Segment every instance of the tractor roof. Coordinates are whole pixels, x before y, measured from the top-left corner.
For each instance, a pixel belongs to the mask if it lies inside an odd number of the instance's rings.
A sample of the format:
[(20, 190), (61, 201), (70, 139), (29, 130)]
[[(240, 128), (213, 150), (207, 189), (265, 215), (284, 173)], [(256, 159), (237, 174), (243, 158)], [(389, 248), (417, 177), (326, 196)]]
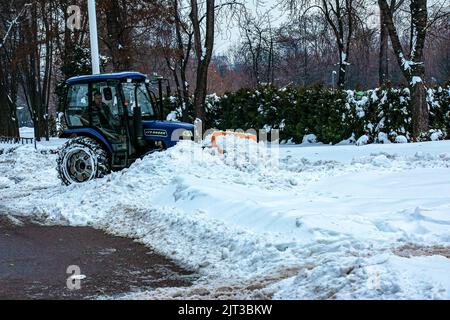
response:
[(120, 80), (127, 79), (140, 80), (144, 80), (147, 78), (144, 74), (137, 72), (121, 72), (119, 73), (100, 74), (94, 75), (87, 75), (72, 77), (66, 80), (66, 83), (71, 84), (94, 82), (110, 80)]

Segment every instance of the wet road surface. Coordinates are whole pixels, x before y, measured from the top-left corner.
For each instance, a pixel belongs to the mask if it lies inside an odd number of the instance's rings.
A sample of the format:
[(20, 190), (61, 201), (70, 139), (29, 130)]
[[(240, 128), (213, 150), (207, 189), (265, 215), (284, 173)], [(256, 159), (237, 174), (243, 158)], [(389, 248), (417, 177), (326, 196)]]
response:
[[(130, 239), (108, 235), (101, 231), (86, 227), (48, 226), (42, 226), (9, 218), (5, 216), (0, 216), (0, 299), (94, 299), (100, 296), (119, 296), (126, 293), (160, 287), (176, 287), (189, 286), (195, 277), (192, 272), (183, 269), (164, 257), (153, 252), (149, 248)], [(78, 266), (81, 274), (68, 282), (70, 287), (76, 287), (79, 283), (80, 289), (67, 289), (68, 278), (73, 272), (67, 273), (68, 266)]]

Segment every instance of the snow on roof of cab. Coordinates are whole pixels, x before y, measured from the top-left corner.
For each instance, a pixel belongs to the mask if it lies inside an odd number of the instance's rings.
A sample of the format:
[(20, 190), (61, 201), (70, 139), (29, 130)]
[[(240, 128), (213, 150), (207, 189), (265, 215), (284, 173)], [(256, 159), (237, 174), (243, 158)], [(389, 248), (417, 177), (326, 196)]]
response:
[(117, 73), (111, 73), (92, 75), (87, 75), (72, 77), (66, 80), (66, 83), (71, 84), (80, 83), (93, 82), (101, 80), (124, 79), (144, 79), (148, 78), (144, 74), (137, 72), (121, 72)]

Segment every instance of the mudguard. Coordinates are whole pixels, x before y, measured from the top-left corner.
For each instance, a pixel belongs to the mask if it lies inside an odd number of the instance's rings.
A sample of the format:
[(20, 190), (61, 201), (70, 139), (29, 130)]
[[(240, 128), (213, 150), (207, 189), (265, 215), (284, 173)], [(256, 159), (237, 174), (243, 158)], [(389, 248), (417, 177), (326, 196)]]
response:
[(64, 131), (60, 136), (60, 138), (69, 138), (73, 135), (80, 136), (85, 136), (90, 137), (96, 140), (104, 145), (108, 151), (108, 152), (112, 153), (113, 152), (111, 144), (109, 142), (97, 129), (93, 128), (84, 127), (82, 128), (74, 129), (70, 129), (64, 130)]

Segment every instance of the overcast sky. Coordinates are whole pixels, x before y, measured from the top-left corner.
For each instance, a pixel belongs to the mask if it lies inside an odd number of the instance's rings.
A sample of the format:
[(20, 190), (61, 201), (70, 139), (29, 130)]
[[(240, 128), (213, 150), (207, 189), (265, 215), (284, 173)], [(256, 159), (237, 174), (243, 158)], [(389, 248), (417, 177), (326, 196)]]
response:
[[(282, 10), (278, 4), (281, 0), (246, 0), (245, 2), (247, 7), (256, 15), (256, 13), (264, 14), (266, 12), (270, 12), (272, 26), (276, 27), (289, 19), (289, 12)], [(215, 41), (215, 54), (220, 54), (229, 50), (231, 46), (232, 46), (238, 42), (241, 36), (235, 21), (226, 21), (227, 25), (223, 26), (224, 22), (221, 22), (217, 29)], [(371, 27), (377, 28), (379, 22), (379, 14), (378, 16), (379, 8), (374, 2), (370, 7), (373, 13), (366, 22)]]

